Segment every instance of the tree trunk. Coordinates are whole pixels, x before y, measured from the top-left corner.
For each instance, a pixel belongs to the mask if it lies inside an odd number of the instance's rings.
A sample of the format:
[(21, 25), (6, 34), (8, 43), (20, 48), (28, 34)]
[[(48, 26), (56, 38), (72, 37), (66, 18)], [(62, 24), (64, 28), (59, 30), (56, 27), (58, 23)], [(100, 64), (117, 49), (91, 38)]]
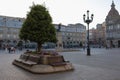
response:
[(40, 43), (38, 43), (37, 51), (40, 52), (42, 47), (42, 44)]

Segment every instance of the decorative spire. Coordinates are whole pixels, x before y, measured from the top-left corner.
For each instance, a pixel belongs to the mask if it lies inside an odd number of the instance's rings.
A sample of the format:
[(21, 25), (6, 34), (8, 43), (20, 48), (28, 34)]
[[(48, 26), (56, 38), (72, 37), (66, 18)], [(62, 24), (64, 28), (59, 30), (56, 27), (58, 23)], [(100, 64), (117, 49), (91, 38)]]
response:
[(112, 0), (112, 4), (111, 7), (114, 8), (115, 6), (114, 1)]
[(45, 7), (46, 7), (46, 5), (44, 1), (42, 5)]
[(35, 4), (36, 3), (32, 2), (33, 6), (35, 6)]

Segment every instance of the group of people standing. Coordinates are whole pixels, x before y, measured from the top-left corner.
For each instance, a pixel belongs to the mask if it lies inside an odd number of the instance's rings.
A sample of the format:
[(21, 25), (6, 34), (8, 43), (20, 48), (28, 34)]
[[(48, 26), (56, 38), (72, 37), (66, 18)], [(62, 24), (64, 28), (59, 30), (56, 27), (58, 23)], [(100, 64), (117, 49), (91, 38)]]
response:
[(9, 52), (8, 53), (14, 52), (15, 54), (15, 47), (7, 45), (5, 47), (5, 52)]

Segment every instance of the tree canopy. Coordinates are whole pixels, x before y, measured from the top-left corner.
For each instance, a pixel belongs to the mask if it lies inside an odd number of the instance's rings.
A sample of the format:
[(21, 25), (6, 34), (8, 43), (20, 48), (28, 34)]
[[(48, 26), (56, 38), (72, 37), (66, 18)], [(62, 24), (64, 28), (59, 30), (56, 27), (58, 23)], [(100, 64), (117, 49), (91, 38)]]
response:
[(52, 19), (50, 15), (48, 10), (42, 5), (36, 5), (34, 3), (32, 7), (30, 7), (30, 12), (28, 12), (26, 20), (24, 22), (20, 31), (20, 35), (19, 33), (20, 38), (24, 40), (28, 40), (32, 41), (37, 42), (38, 46), (38, 51), (42, 50), (41, 49), (42, 44), (44, 44), (46, 42), (55, 42), (57, 41), (56, 36), (56, 30), (53, 24), (52, 23)]

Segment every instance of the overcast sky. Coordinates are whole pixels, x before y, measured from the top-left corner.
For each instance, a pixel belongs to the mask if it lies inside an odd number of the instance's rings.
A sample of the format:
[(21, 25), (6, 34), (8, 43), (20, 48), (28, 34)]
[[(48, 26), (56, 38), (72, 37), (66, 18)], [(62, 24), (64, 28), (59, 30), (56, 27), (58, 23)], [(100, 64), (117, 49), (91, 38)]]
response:
[[(82, 23), (82, 24), (86, 25), (83, 21), (83, 14), (86, 14), (86, 11), (89, 10), (90, 12), (90, 14), (94, 14), (94, 19), (92, 23), (90, 24), (90, 28), (95, 27), (96, 25), (96, 24), (104, 22), (106, 17), (108, 13), (111, 8), (112, 0), (0, 0), (0, 15), (10, 16), (17, 17), (26, 17), (27, 12), (30, 10), (29, 7), (32, 6), (32, 2), (34, 2), (36, 4), (43, 4), (45, 1), (45, 4), (49, 11), (51, 16), (52, 16), (53, 22), (55, 24), (61, 23), (65, 25), (70, 24), (78, 23)], [(120, 12), (120, 0), (114, 0), (115, 5), (116, 9)]]

